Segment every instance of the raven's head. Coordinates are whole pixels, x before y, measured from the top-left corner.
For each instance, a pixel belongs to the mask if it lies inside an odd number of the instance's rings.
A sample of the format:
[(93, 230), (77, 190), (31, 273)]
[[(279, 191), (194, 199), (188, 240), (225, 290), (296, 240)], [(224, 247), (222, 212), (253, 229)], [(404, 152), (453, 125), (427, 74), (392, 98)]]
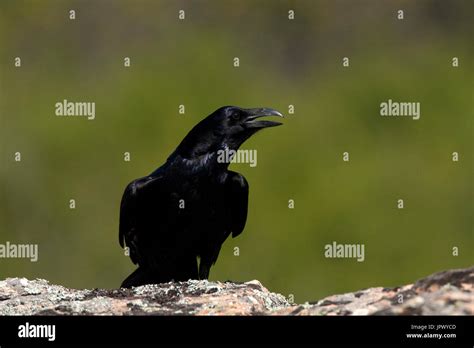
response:
[(260, 120), (261, 117), (268, 116), (274, 116), (283, 117), (282, 113), (270, 108), (256, 108), (246, 109), (234, 106), (226, 106), (218, 109), (195, 126), (183, 140), (176, 150), (181, 156), (188, 158), (195, 157), (214, 152), (220, 149), (227, 148), (232, 150), (236, 150), (250, 137), (261, 129), (281, 125), (281, 123), (267, 120)]

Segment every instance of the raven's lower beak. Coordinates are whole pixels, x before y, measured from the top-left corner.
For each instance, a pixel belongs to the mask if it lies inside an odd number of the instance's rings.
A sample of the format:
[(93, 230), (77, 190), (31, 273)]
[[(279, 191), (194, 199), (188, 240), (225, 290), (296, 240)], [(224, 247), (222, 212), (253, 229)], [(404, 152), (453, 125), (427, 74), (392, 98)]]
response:
[(264, 128), (278, 126), (283, 123), (273, 121), (263, 120), (258, 121), (255, 119), (267, 116), (272, 116), (285, 117), (281, 113), (276, 110), (269, 108), (256, 108), (252, 109), (245, 109), (247, 116), (244, 123), (249, 128)]

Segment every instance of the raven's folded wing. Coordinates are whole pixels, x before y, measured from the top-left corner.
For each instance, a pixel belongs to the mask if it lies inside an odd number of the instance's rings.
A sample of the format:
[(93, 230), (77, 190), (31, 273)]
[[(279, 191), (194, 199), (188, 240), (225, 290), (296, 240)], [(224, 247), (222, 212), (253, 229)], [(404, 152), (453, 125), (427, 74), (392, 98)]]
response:
[(248, 205), (248, 197), (249, 187), (247, 181), (243, 175), (235, 172), (229, 171), (229, 175), (226, 181), (226, 196), (228, 199), (230, 211), (230, 228), (233, 238), (237, 237), (243, 230), (246, 224)]
[[(140, 230), (139, 224), (143, 210), (140, 203), (143, 198), (149, 194), (146, 193), (160, 185), (160, 177), (144, 177), (133, 181), (127, 185), (121, 200), (119, 224), (119, 242), (122, 247), (126, 245), (129, 249), (131, 261), (136, 264), (143, 260), (140, 256), (140, 251), (139, 244), (144, 242), (139, 240), (140, 238), (139, 234)], [(143, 238), (147, 236), (140, 236)]]

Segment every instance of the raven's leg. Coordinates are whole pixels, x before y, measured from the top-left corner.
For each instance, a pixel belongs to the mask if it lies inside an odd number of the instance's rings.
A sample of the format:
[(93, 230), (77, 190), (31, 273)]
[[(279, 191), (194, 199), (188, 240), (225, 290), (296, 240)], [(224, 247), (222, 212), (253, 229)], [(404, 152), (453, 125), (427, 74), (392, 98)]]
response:
[(209, 249), (205, 252), (201, 253), (200, 257), (199, 270), (199, 279), (202, 280), (206, 279), (206, 281), (209, 277), (210, 269), (212, 266), (217, 260), (220, 250), (221, 246), (216, 247), (212, 248), (214, 249)]
[(193, 255), (189, 257), (188, 266), (186, 269), (185, 280), (194, 279), (199, 279), (198, 274), (198, 264), (197, 259), (195, 255)]
[(207, 280), (209, 276), (210, 271), (211, 263), (208, 262), (201, 258), (201, 260), (199, 266), (199, 279), (202, 280)]
[(214, 264), (217, 257), (214, 257), (215, 253), (206, 253), (206, 254), (200, 256), (199, 271), (199, 279), (202, 280), (207, 280), (209, 277), (210, 269), (213, 264)]

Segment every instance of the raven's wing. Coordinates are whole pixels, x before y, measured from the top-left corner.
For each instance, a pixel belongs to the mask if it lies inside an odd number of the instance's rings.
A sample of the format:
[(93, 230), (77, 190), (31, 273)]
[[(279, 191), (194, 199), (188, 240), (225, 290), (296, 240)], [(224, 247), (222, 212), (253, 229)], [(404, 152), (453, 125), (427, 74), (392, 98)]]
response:
[(122, 247), (126, 245), (129, 249), (131, 259), (134, 264), (141, 263), (144, 258), (140, 256), (140, 251), (139, 244), (143, 244), (139, 237), (147, 237), (143, 236), (140, 236), (140, 228), (139, 224), (143, 208), (140, 204), (146, 193), (153, 186), (159, 186), (160, 177), (145, 177), (133, 181), (127, 185), (121, 200), (119, 226), (119, 242)]
[(129, 254), (132, 261), (140, 266), (142, 273), (123, 282), (128, 286), (135, 286), (148, 283), (158, 283), (167, 282), (172, 280), (181, 281), (198, 278), (198, 273), (196, 256), (190, 253), (185, 241), (177, 240), (185, 225), (185, 219), (181, 218), (184, 210), (179, 208), (178, 202), (180, 201), (179, 195), (173, 190), (169, 180), (155, 172), (154, 175), (135, 180), (128, 185), (122, 198), (120, 213), (119, 240), (122, 247), (126, 244), (129, 249)]
[(229, 207), (230, 228), (233, 238), (237, 237), (243, 230), (246, 223), (248, 207), (248, 197), (249, 187), (247, 181), (243, 175), (235, 172), (229, 171), (229, 175), (226, 181), (226, 196), (229, 200), (228, 208)]
[(223, 229), (215, 241), (208, 244), (206, 248), (200, 252), (199, 275), (199, 279), (208, 279), (210, 268), (217, 260), (222, 244), (231, 232), (233, 238), (241, 234), (246, 224), (248, 205), (248, 194), (249, 188), (246, 179), (240, 174), (235, 172), (229, 171), (227, 177), (224, 182), (223, 189), (223, 194), (225, 198), (223, 221)]

